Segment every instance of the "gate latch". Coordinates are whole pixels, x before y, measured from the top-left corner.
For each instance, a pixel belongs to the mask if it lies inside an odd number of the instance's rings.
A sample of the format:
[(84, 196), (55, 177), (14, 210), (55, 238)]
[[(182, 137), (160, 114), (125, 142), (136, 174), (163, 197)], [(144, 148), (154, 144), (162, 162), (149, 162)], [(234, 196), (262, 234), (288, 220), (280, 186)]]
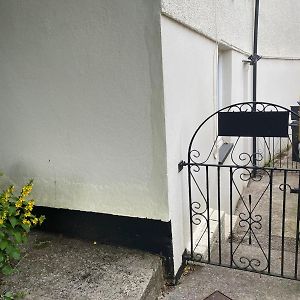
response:
[(290, 191), (290, 193), (299, 194), (300, 194), (300, 189), (298, 188), (291, 188)]

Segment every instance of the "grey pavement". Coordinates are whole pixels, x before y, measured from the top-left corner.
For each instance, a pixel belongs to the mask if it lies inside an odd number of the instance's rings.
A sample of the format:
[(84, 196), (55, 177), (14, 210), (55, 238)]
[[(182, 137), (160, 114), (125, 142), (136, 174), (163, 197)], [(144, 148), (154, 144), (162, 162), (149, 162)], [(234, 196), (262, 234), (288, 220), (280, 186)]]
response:
[(300, 282), (263, 275), (237, 270), (207, 265), (201, 266), (194, 266), (192, 270), (182, 277), (178, 285), (174, 287), (168, 287), (161, 298), (163, 300), (188, 300), (202, 300), (217, 290), (234, 300), (258, 300), (262, 299), (271, 300), (293, 300), (300, 299)]
[[(268, 271), (268, 261), (270, 261), (270, 273), (280, 275), (282, 271), (284, 276), (294, 277), (297, 270), (300, 278), (300, 268), (295, 268), (295, 263), (300, 260), (300, 256), (296, 254), (296, 238), (298, 195), (290, 193), (290, 189), (298, 186), (299, 172), (287, 172), (286, 181), (288, 185), (284, 191), (284, 172), (274, 171), (271, 177), (269, 172), (263, 172), (257, 174), (255, 180), (251, 181), (243, 192), (243, 197), (239, 202), (235, 212), (238, 217), (231, 239), (225, 240), (221, 242), (222, 254), (222, 263), (230, 265), (231, 261), (230, 241), (234, 250), (233, 265), (242, 268), (248, 267), (261, 271)], [(300, 299), (300, 282), (293, 280), (239, 270), (204, 264), (200, 266), (192, 266), (176, 287), (169, 287), (161, 298), (166, 300), (187, 299), (204, 299), (217, 290), (234, 300), (243, 299), (284, 299), (293, 300)], [(253, 230), (250, 238), (249, 231), (246, 235), (248, 226), (246, 222), (241, 220), (249, 218), (249, 194), (251, 199)], [(218, 264), (219, 252), (219, 246), (216, 241), (211, 254), (211, 261)], [(270, 196), (270, 178), (272, 182), (272, 193)]]
[(41, 232), (32, 232), (29, 243), (24, 250), (25, 254), (20, 262), (14, 275), (0, 278), (0, 294), (7, 290), (22, 295), (22, 299), (40, 300), (81, 299), (102, 299), (106, 300), (127, 299), (135, 300), (140, 299), (156, 299), (160, 292), (163, 284), (162, 275), (162, 263), (160, 257), (136, 250), (99, 244), (92, 241), (83, 241)]

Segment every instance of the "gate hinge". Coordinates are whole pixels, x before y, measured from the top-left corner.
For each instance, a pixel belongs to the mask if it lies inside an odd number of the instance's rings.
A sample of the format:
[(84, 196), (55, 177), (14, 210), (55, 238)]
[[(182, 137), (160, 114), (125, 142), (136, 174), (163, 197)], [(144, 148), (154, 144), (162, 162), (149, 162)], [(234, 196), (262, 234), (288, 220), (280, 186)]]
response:
[(182, 171), (183, 167), (187, 165), (186, 162), (182, 160), (182, 162), (181, 160), (178, 164), (178, 173)]

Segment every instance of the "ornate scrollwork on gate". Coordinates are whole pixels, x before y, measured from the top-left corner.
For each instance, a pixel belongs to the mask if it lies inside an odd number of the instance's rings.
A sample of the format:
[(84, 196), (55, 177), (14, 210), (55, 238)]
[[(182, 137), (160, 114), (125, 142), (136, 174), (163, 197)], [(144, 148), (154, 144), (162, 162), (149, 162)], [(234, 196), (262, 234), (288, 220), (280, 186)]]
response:
[[(293, 113), (280, 105), (263, 102), (248, 102), (235, 104), (222, 109), (208, 117), (196, 130), (189, 145), (187, 166), (188, 172), (191, 243), (190, 251), (192, 260), (216, 264), (261, 273), (270, 273), (270, 253), (271, 236), (267, 242), (263, 235), (267, 231), (270, 236), (271, 217), (260, 212), (261, 206), (267, 204), (270, 198), (273, 172), (283, 170), (282, 167), (288, 166), (287, 156), (283, 162), (282, 149), (289, 150), (290, 139), (288, 135), (288, 116)], [(249, 121), (255, 113), (260, 113), (260, 118), (266, 116), (268, 112), (280, 117), (286, 127), (278, 130), (278, 136), (266, 135), (245, 134), (250, 127), (240, 130), (231, 125), (225, 130), (220, 130), (219, 124), (231, 118), (230, 113), (243, 113), (235, 116), (235, 120), (246, 114)], [(226, 212), (232, 220), (233, 215), (238, 218), (227, 240), (224, 232)], [(218, 150), (223, 143), (231, 143), (224, 164), (218, 162)], [(261, 189), (245, 193), (243, 189), (253, 183), (260, 183)], [(286, 182), (277, 187), (285, 193), (290, 186)], [(253, 151), (252, 144), (255, 138), (257, 145), (257, 152)], [(229, 135), (228, 132), (242, 132), (244, 135)], [(255, 247), (255, 251), (249, 250), (250, 246)], [(269, 114), (270, 120), (274, 116)], [(229, 226), (233, 226), (231, 220)], [(225, 114), (220, 117), (221, 113)]]
[[(265, 188), (254, 198), (252, 194), (245, 195), (241, 193), (233, 176), (232, 179), (232, 184), (238, 193), (240, 198), (238, 218), (239, 218), (238, 223), (236, 226), (235, 243), (236, 245), (233, 249), (232, 255), (231, 257), (233, 265), (237, 268), (242, 269), (250, 269), (251, 271), (260, 272), (267, 270), (269, 262), (266, 252), (257, 234), (262, 230), (263, 218), (259, 212), (259, 206), (264, 196), (270, 187), (270, 180), (267, 181)], [(234, 169), (233, 174), (241, 170), (249, 175), (248, 179), (257, 182), (262, 181), (262, 179), (266, 180), (266, 176), (270, 179), (270, 173), (263, 169), (259, 169), (256, 177), (250, 177), (249, 169), (245, 168), (238, 168)], [(251, 245), (254, 244), (259, 251), (254, 255), (249, 253), (247, 257), (243, 254), (239, 254), (240, 250), (244, 250), (245, 245)], [(238, 178), (242, 180), (247, 179), (239, 175)], [(266, 219), (265, 224), (266, 226), (267, 221)], [(239, 233), (240, 238), (237, 237)]]

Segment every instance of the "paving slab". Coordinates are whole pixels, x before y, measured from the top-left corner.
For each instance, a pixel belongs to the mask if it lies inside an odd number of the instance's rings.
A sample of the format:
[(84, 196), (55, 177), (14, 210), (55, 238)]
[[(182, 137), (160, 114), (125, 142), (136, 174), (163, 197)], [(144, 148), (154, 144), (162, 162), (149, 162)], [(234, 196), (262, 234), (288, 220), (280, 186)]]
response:
[(219, 291), (228, 297), (234, 300), (296, 300), (300, 299), (300, 282), (286, 279), (284, 279), (237, 270), (207, 265), (201, 266), (193, 266), (193, 268), (187, 275), (182, 277), (179, 283), (176, 287), (169, 287), (160, 298), (162, 300), (203, 300), (214, 292)]
[[(250, 181), (247, 187), (243, 191), (235, 212), (237, 220), (229, 239), (214, 242), (211, 246), (211, 262), (218, 264), (220, 255), (222, 264), (232, 265), (239, 268), (245, 268), (262, 272), (267, 272), (270, 265), (270, 272), (279, 276), (294, 277), (300, 273), (299, 265), (300, 255), (297, 251), (297, 223), (298, 195), (290, 192), (290, 188), (298, 188), (299, 172), (287, 172), (274, 170), (271, 177), (270, 171), (259, 171), (256, 178)], [(252, 300), (257, 299), (293, 300), (300, 299), (300, 281), (292, 280), (239, 270), (203, 264), (199, 266), (189, 266), (177, 287), (169, 287), (160, 299), (176, 300), (181, 299), (195, 299), (202, 300), (217, 291), (232, 299)], [(248, 230), (250, 222), (251, 219), (251, 231)], [(218, 250), (221, 245), (221, 256)], [(270, 182), (272, 182), (272, 190), (270, 190)]]
[(22, 293), (24, 299), (40, 300), (77, 299), (146, 299), (156, 299), (160, 293), (163, 282), (162, 277), (162, 263), (160, 257), (141, 251), (99, 244), (92, 241), (84, 241), (42, 232), (32, 232), (28, 244), (24, 249), (24, 256), (17, 266), (17, 270), (14, 275), (7, 277), (0, 277), (0, 292), (9, 291)]

